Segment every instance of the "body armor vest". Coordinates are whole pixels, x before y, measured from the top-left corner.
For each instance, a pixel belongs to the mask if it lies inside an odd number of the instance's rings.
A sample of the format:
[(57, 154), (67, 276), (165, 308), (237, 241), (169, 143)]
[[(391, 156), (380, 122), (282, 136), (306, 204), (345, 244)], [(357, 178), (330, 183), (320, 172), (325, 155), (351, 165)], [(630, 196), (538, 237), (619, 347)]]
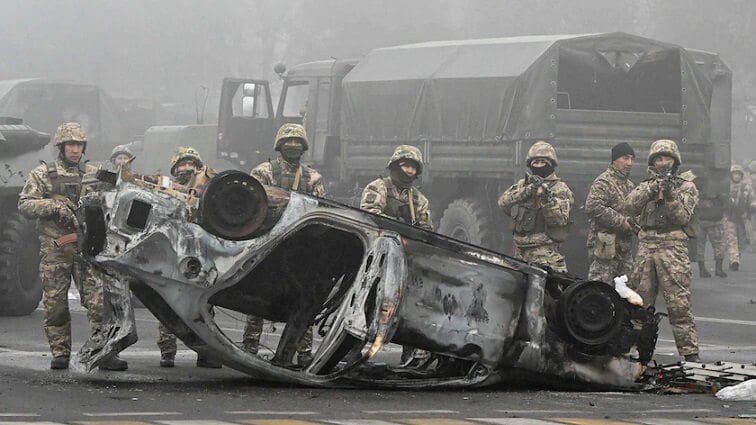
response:
[(540, 208), (536, 208), (535, 205), (517, 205), (517, 211), (514, 220), (515, 223), (514, 232), (519, 235), (524, 235), (536, 233), (541, 233), (546, 231), (545, 219)]
[[(298, 183), (296, 178), (297, 172), (292, 173), (282, 167), (279, 161), (270, 161), (273, 180), (277, 182), (279, 187), (293, 191), (299, 191), (308, 194), (312, 194), (311, 190), (309, 190), (309, 184), (311, 177), (309, 168), (305, 166), (301, 165), (297, 168), (301, 173)], [(294, 187), (296, 182), (298, 187)]]
[(81, 162), (77, 167), (78, 174), (74, 176), (62, 176), (58, 174), (57, 169), (56, 162), (50, 162), (46, 163), (48, 175), (51, 181), (53, 189), (53, 198), (59, 197), (63, 197), (69, 200), (73, 205), (77, 205), (81, 196), (82, 184), (82, 180), (85, 173), (83, 168), (83, 164)]
[(398, 191), (390, 177), (384, 177), (383, 180), (387, 188), (387, 201), (386, 206), (383, 212), (388, 216), (408, 224), (416, 225), (417, 207), (419, 200), (419, 193), (415, 187), (410, 187), (410, 190), (412, 199), (411, 206), (409, 201), (404, 201), (395, 197), (395, 192)]

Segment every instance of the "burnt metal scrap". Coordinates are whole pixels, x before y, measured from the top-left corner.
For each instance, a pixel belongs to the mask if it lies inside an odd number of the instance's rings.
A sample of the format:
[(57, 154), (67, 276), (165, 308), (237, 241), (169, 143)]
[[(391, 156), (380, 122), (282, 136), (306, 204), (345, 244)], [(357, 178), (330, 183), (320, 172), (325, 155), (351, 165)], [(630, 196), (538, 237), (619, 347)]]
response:
[[(83, 199), (80, 247), (83, 253), (129, 286), (142, 303), (189, 347), (257, 379), (321, 387), (388, 387), (403, 388), (484, 387), (517, 378), (548, 382), (568, 382), (617, 388), (639, 388), (636, 380), (653, 353), (658, 321), (653, 314), (622, 299), (609, 285), (576, 278), (324, 199), (264, 186), (245, 173), (229, 170), (203, 182), (202, 188), (174, 186), (159, 178), (144, 178), (124, 169), (116, 176), (114, 189), (90, 194)], [(284, 323), (282, 335), (270, 358), (262, 358), (244, 351), (215, 324), (211, 306)], [(105, 291), (111, 305), (107, 337), (89, 343), (79, 359), (89, 370), (133, 340), (134, 327), (129, 296), (118, 288)], [(435, 354), (426, 363), (413, 368), (376, 362), (382, 348), (390, 342), (422, 348)], [(314, 349), (314, 361), (304, 366), (295, 363), (296, 344), (311, 325), (321, 337)], [(639, 359), (627, 354), (636, 347)]]

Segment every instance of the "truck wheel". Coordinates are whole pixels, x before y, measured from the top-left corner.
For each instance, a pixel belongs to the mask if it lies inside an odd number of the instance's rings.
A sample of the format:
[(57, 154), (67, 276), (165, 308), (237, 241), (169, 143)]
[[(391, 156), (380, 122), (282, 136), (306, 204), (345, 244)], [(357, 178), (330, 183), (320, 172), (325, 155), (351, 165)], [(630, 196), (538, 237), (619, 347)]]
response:
[(42, 297), (42, 289), (39, 277), (39, 243), (34, 226), (15, 212), (0, 225), (0, 316), (15, 316), (28, 315), (36, 309)]
[(479, 201), (467, 198), (455, 200), (448, 205), (441, 218), (439, 223), (438, 232), (459, 240), (491, 249), (500, 250), (502, 243), (502, 233), (496, 231), (493, 220), (489, 211), (481, 205)]

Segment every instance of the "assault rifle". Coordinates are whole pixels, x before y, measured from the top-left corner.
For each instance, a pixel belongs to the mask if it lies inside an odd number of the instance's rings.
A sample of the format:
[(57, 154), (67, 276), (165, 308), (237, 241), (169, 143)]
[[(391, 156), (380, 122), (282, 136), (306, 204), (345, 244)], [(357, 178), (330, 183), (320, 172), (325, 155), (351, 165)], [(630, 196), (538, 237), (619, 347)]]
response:
[(527, 170), (526, 171), (526, 180), (528, 184), (533, 186), (536, 188), (536, 192), (540, 188), (542, 191), (542, 195), (545, 199), (551, 196), (551, 190), (546, 180), (542, 177), (534, 174)]

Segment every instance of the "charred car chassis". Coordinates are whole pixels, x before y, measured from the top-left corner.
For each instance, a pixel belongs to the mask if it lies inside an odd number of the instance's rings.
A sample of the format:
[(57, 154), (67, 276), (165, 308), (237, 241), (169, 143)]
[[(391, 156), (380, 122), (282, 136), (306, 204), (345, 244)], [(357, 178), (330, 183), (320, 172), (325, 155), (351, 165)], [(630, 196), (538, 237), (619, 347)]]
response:
[[(147, 308), (187, 345), (257, 379), (321, 387), (452, 388), (488, 386), (515, 379), (584, 384), (618, 388), (636, 388), (635, 380), (653, 353), (657, 329), (655, 315), (622, 299), (610, 285), (580, 279), (331, 201), (262, 185), (246, 173), (228, 170), (212, 178), (199, 191), (141, 177), (124, 168), (116, 175), (100, 176), (114, 181), (115, 189), (89, 194), (82, 200), (80, 250), (112, 276), (105, 287), (108, 331), (84, 344), (78, 359), (90, 370), (137, 339), (128, 286)], [(216, 325), (212, 308), (221, 308), (286, 323), (274, 354), (269, 360), (246, 352)], [(389, 342), (422, 348), (435, 354), (425, 365), (411, 368), (375, 362), (377, 353)], [(297, 342), (311, 325), (320, 336), (312, 363), (303, 367), (293, 363)], [(635, 359), (627, 354), (634, 346), (639, 352)]]

